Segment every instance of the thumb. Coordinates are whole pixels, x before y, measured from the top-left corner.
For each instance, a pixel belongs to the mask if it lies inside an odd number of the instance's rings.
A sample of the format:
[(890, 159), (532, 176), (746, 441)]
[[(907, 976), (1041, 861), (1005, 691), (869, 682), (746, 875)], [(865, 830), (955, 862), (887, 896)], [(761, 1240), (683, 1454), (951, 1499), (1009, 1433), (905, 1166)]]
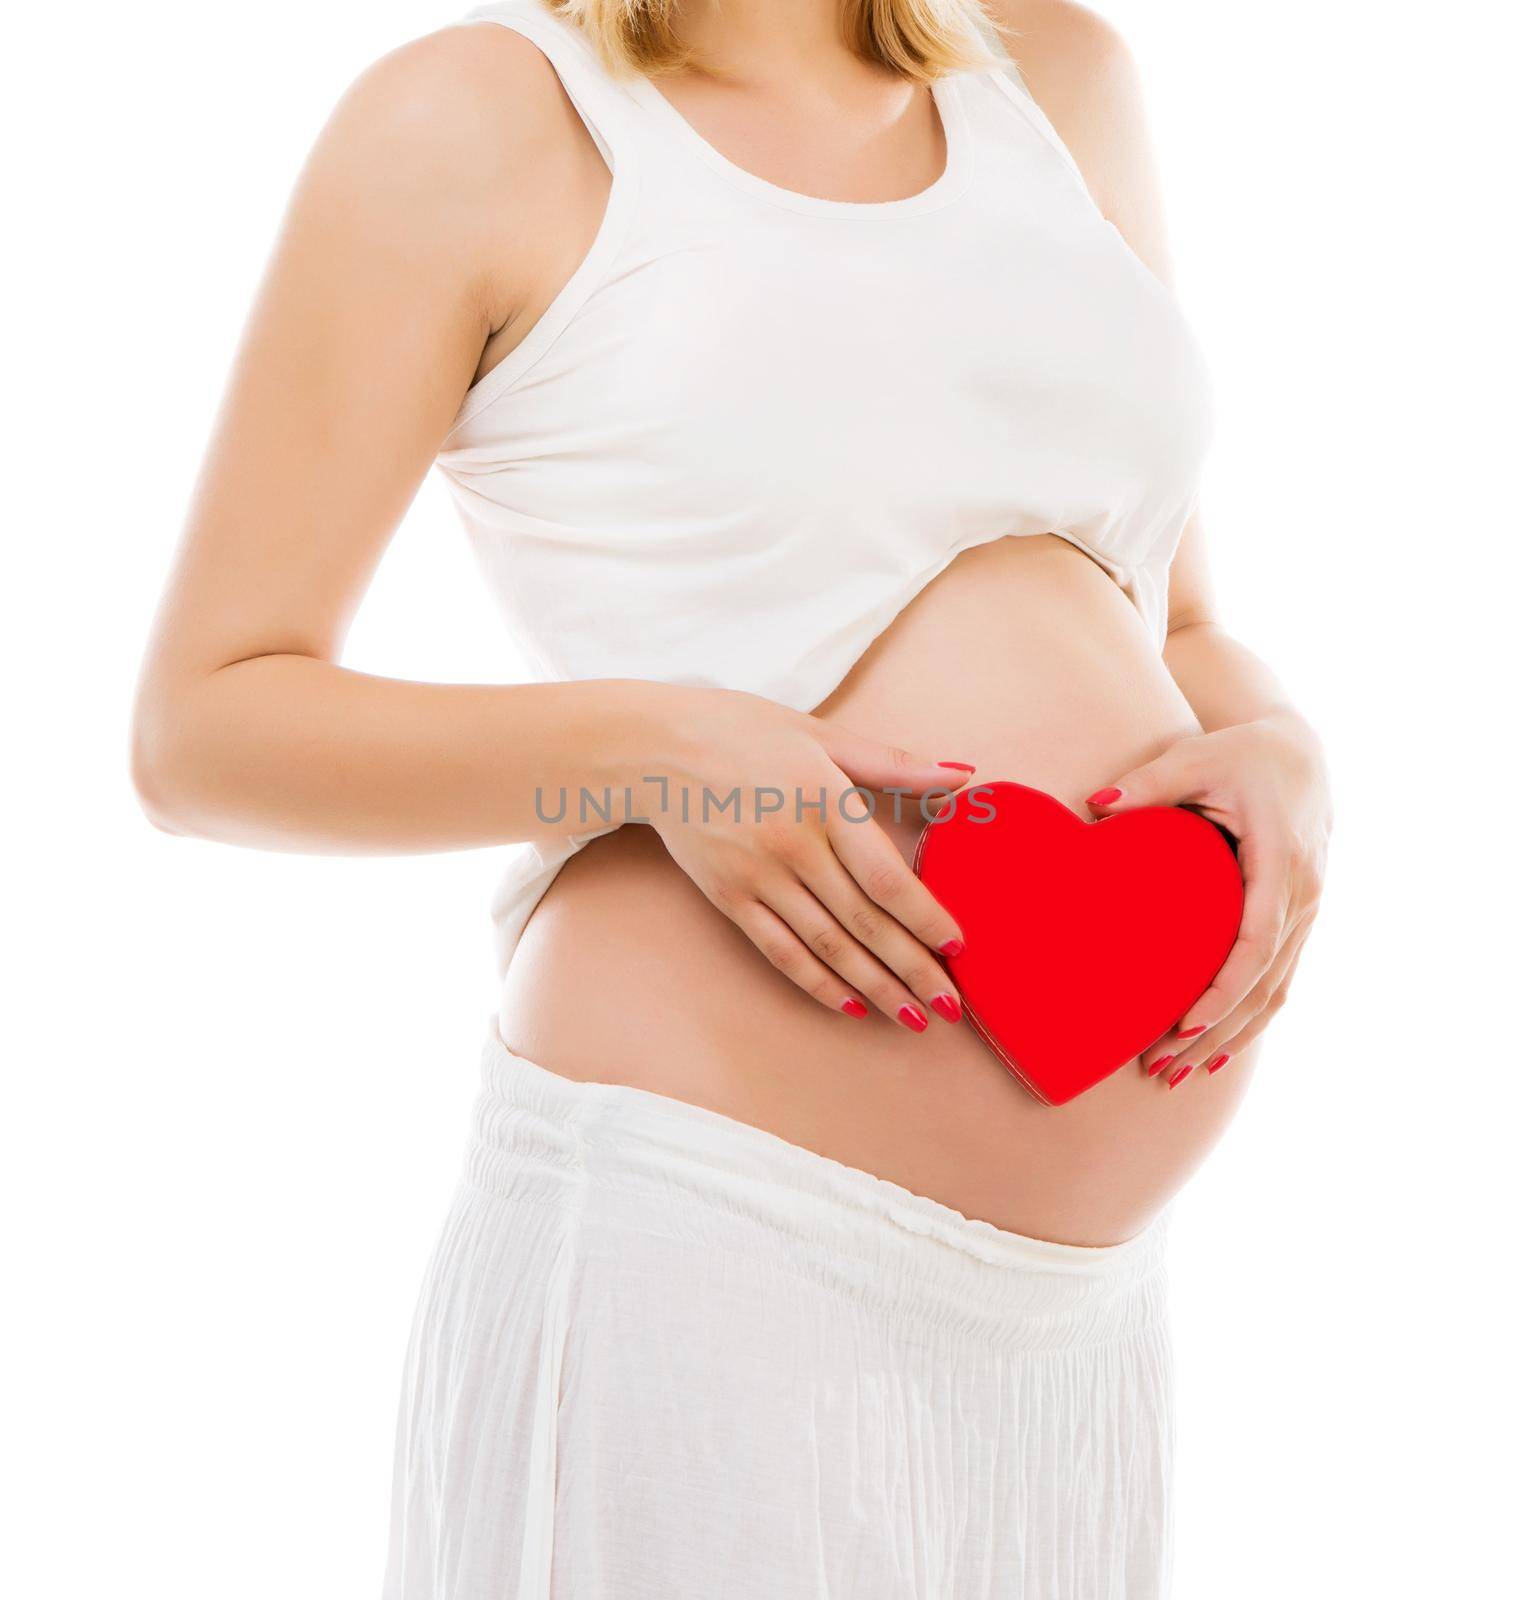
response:
[(834, 726), (826, 726), (821, 743), (832, 759), (855, 784), (874, 791), (900, 789), (917, 795), (932, 790), (957, 791), (968, 783), (975, 769), (967, 762), (926, 758)]
[(1088, 797), (1086, 803), (1095, 811), (1112, 814), (1147, 806), (1180, 804), (1198, 798), (1201, 791), (1200, 778), (1190, 748), (1191, 740), (1181, 740), (1152, 761), (1130, 770)]

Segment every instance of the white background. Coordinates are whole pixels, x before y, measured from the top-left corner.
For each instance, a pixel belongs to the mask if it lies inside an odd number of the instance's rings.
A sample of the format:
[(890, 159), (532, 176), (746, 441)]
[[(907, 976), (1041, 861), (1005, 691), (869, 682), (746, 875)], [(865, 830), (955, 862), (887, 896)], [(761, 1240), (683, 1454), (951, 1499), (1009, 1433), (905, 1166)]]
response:
[[(125, 726), (136, 660), (233, 343), (293, 174), (333, 99), (370, 59), (455, 15), (425, 2), (276, 0), (240, 7), (201, 3), (29, 7), (6, 68), (7, 222), (4, 628), (7, 752), (3, 1050), (4, 1590), (26, 1600), (119, 1592), (131, 1580), (163, 1599), (374, 1594), (381, 1566), (393, 1410), (411, 1302), (455, 1173), (493, 983), (485, 909), (498, 861), (490, 854), (377, 862), (270, 857), (155, 835), (137, 813), (125, 777)], [(1171, 200), (1183, 297), (1214, 365), (1222, 414), (1207, 496), (1228, 619), (1275, 664), (1328, 736), (1341, 817), (1326, 912), (1245, 1114), (1176, 1207), (1182, 1597), (1492, 1594), (1516, 1577), (1518, 1208), (1517, 855), (1518, 331), (1508, 225), (1517, 209), (1517, 128), (1504, 127), (1524, 39), (1511, 6), (1107, 0), (1143, 63)], [(480, 681), (517, 673), (437, 485), (430, 481), (397, 539), (353, 636), (351, 662), (395, 675)]]

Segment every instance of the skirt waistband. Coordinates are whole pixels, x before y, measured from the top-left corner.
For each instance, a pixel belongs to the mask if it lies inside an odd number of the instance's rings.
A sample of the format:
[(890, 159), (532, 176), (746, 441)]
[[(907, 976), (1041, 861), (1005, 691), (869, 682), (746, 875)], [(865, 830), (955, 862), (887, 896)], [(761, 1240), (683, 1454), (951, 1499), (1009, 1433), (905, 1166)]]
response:
[(1112, 1247), (1074, 1246), (1015, 1234), (719, 1113), (646, 1090), (567, 1079), (508, 1051), (493, 1026), (485, 1046), (465, 1179), (478, 1191), (520, 1201), (569, 1207), (583, 1225), (663, 1233), (711, 1248), (762, 1257), (864, 1300), (1032, 1347), (1062, 1347), (1103, 1342), (1140, 1331), (1163, 1317), (1163, 1215), (1136, 1237)]

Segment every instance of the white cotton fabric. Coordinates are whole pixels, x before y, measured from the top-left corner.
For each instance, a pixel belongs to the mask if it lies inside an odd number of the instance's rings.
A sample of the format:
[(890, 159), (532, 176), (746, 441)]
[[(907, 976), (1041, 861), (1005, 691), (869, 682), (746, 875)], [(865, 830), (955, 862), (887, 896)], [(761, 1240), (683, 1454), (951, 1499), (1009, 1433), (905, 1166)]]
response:
[(722, 1115), (639, 1089), (569, 1081), (509, 1053), (492, 1034), (464, 1177), (427, 1277), (415, 1322), (400, 1417), (387, 1600), (1151, 1600), (1165, 1592), (1169, 1556), (1170, 1360), (1164, 1317), (1163, 1223), (1121, 1246), (1092, 1250), (1013, 1235)]
[[(546, 680), (621, 677), (748, 690), (803, 711), (815, 709), (902, 608), (962, 551), (1006, 535), (1057, 534), (1089, 553), (1127, 593), (1157, 642), (1164, 638), (1168, 568), (1194, 499), (1212, 414), (1204, 362), (1173, 298), (1096, 208), (1074, 163), (1010, 65), (947, 76), (933, 87), (948, 149), (944, 173), (917, 196), (876, 204), (798, 195), (741, 169), (704, 140), (647, 78), (612, 78), (575, 27), (533, 0), (480, 7), (464, 20), (514, 29), (547, 56), (612, 171), (607, 211), (587, 256), (525, 340), (469, 391), (438, 459), (488, 582), (523, 651)], [(544, 888), (587, 836), (521, 852), (494, 906), (503, 966)]]

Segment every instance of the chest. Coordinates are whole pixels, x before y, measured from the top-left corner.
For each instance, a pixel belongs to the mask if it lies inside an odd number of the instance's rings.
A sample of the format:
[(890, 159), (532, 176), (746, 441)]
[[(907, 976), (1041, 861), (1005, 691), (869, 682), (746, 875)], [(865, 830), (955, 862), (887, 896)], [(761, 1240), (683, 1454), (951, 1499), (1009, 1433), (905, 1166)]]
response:
[(724, 520), (744, 509), (761, 528), (845, 511), (935, 519), (1028, 513), (1036, 526), (1123, 518), (1132, 506), (1170, 502), (1195, 478), (1209, 433), (1209, 392), (1200, 353), (1173, 299), (1065, 173), (1047, 160), (1027, 171), (986, 173), (951, 205), (915, 217), (871, 218), (764, 213), (713, 201), (691, 206), (678, 185), (646, 194), (616, 262), (496, 418), (518, 494), (547, 496), (563, 513), (619, 506), (638, 524), (647, 500), (662, 519)]

